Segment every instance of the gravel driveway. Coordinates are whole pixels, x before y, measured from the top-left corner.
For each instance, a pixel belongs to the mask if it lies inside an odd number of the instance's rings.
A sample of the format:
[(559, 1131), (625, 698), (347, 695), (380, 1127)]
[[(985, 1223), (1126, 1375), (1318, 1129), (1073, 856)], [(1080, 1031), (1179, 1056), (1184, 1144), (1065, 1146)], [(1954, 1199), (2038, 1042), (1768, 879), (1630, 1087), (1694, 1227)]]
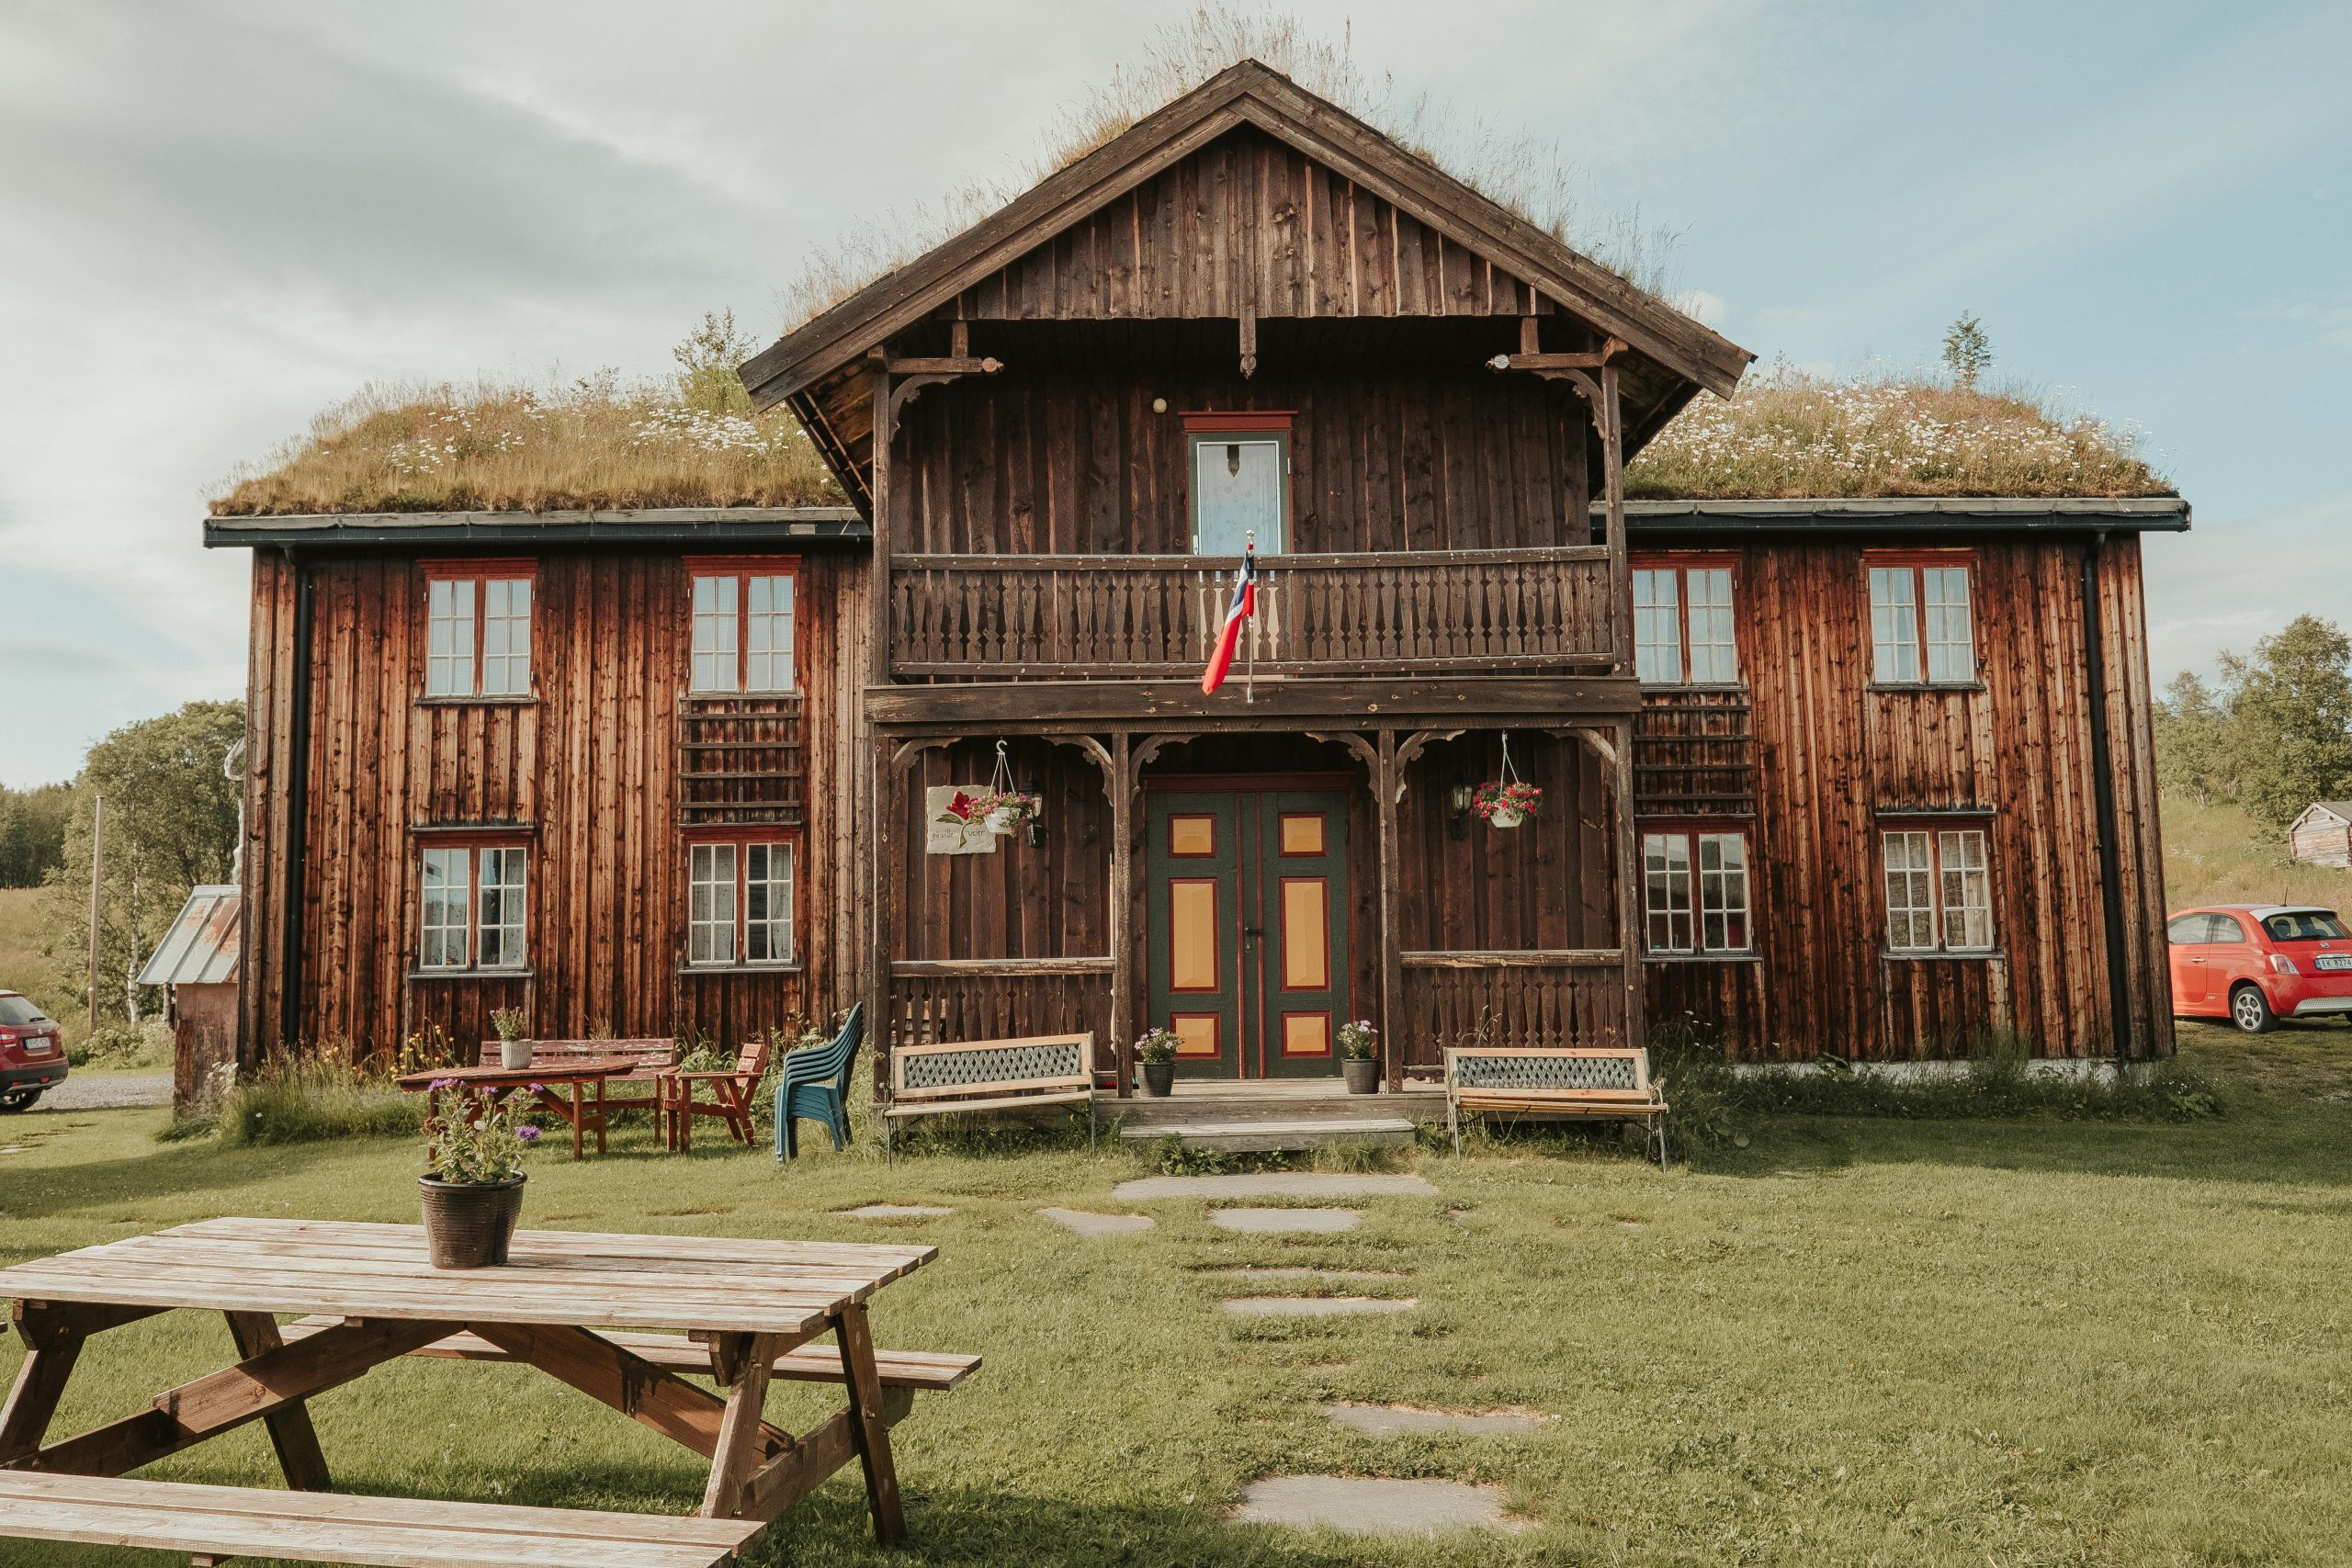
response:
[(28, 1114), (49, 1111), (71, 1111), (161, 1105), (170, 1102), (173, 1080), (170, 1074), (94, 1074), (70, 1076), (63, 1084), (49, 1090)]

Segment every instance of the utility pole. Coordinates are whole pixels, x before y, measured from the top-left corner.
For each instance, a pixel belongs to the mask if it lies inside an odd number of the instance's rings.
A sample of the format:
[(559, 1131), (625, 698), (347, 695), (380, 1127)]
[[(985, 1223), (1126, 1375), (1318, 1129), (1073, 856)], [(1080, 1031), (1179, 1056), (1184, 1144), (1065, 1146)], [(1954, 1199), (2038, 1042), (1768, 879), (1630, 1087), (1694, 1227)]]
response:
[(100, 907), (100, 893), (104, 846), (103, 795), (95, 799), (93, 826), (91, 900), (90, 904), (87, 992), (89, 1028), (94, 1033), (97, 1026)]

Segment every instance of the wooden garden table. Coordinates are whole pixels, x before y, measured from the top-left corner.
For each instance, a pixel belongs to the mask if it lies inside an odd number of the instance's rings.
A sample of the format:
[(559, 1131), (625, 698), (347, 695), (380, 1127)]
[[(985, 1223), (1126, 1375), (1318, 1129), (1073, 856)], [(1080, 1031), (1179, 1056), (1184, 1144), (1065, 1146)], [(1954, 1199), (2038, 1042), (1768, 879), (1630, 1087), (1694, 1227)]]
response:
[[(710, 1460), (702, 1517), (769, 1521), (856, 1456), (863, 1463), (876, 1538), (888, 1544), (905, 1535), (888, 1427), (907, 1406), (902, 1389), (885, 1401), (865, 1307), (875, 1291), (935, 1258), (935, 1247), (559, 1232), (518, 1232), (507, 1265), (461, 1272), (432, 1269), (417, 1225), (221, 1217), (0, 1269), (0, 1295), (16, 1300), (14, 1320), (28, 1351), (0, 1419), (0, 1467), (116, 1477), (255, 1419), (264, 1420), (289, 1486), (326, 1492), (330, 1477), (304, 1400), (468, 1330), (481, 1359), (526, 1362)], [(45, 1441), (46, 1427), (89, 1336), (174, 1308), (224, 1313), (241, 1359), (226, 1370), (167, 1391), (137, 1414), (61, 1441)], [(762, 1404), (777, 1357), (830, 1332), (837, 1340), (847, 1407), (797, 1438), (764, 1421)], [(688, 1382), (594, 1329), (678, 1329), (707, 1348), (719, 1393)], [(275, 1314), (316, 1314), (286, 1336)]]
[[(639, 1059), (620, 1055), (550, 1061), (514, 1071), (494, 1066), (455, 1066), (409, 1074), (396, 1079), (399, 1089), (427, 1094), (427, 1117), (437, 1113), (440, 1082), (453, 1082), (457, 1092), (469, 1098), (488, 1098), (526, 1089), (533, 1092), (541, 1105), (566, 1120), (571, 1129), (573, 1159), (583, 1157), (583, 1132), (593, 1122), (599, 1155), (606, 1149), (605, 1081), (612, 1077), (625, 1076), (643, 1066)], [(590, 1085), (594, 1088), (593, 1102), (582, 1099)], [(568, 1100), (557, 1090), (566, 1086), (571, 1089)]]

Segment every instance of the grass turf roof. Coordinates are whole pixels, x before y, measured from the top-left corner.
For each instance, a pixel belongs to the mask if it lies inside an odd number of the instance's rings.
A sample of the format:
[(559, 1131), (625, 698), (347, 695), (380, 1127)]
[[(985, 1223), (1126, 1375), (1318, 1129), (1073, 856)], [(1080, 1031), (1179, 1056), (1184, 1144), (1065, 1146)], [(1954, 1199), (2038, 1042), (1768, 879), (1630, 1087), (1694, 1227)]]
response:
[[(288, 444), (271, 467), (239, 476), (210, 508), (218, 515), (841, 504), (842, 498), (807, 436), (785, 411), (756, 414), (694, 408), (667, 385), (625, 389), (607, 377), (554, 392), (491, 384), (392, 391), (373, 388), (319, 416), (309, 436)], [(2064, 498), (2168, 495), (2172, 487), (2140, 455), (2142, 437), (2088, 416), (2063, 417), (2023, 393), (1975, 391), (1927, 381), (1880, 378), (1832, 381), (1785, 372), (1757, 378), (1728, 401), (1703, 395), (1655, 439), (1628, 468), (1627, 494), (1637, 499), (1844, 499), (1955, 496)]]

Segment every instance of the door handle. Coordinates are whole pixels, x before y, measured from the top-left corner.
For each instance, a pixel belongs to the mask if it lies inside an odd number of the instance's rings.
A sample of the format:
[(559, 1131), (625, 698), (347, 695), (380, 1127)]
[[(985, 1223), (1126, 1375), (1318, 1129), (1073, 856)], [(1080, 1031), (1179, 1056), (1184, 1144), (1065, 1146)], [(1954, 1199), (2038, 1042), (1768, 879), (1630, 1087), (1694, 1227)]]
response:
[(1242, 929), (1242, 934), (1245, 939), (1255, 939), (1261, 938), (1264, 934), (1263, 927), (1245, 925)]

